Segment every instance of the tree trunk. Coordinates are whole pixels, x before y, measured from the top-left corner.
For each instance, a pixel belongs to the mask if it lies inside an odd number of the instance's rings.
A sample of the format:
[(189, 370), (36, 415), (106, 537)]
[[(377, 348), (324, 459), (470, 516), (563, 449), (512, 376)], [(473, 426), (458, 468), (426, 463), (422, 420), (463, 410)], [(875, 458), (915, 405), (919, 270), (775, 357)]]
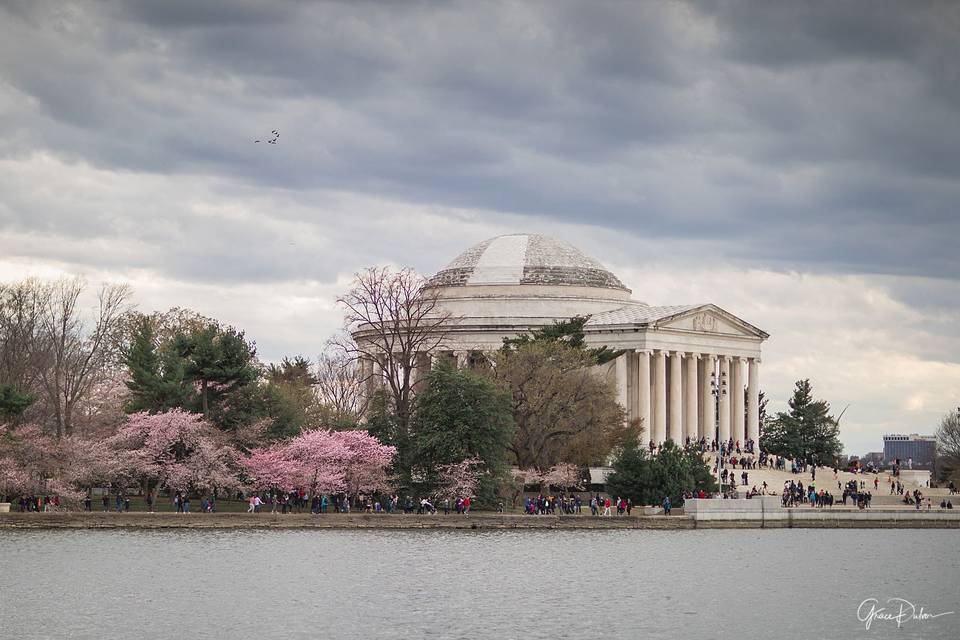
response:
[(65, 401), (63, 415), (64, 435), (71, 436), (73, 432), (72, 418), (73, 404), (71, 401)]
[(63, 437), (63, 417), (59, 399), (59, 395), (54, 399), (55, 415), (55, 422), (56, 438), (58, 442)]
[(208, 417), (208, 401), (207, 380), (203, 379), (201, 383), (202, 399), (202, 410), (204, 418), (207, 419)]

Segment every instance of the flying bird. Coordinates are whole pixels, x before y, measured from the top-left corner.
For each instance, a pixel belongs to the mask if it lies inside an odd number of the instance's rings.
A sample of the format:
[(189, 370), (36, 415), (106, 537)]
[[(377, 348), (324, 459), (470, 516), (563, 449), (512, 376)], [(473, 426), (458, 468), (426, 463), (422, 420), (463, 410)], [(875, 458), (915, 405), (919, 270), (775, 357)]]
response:
[[(267, 143), (272, 144), (277, 144), (279, 136), (279, 131), (275, 130), (271, 130), (273, 137), (270, 139), (266, 140)], [(259, 139), (253, 141), (255, 143), (259, 143), (263, 141)]]

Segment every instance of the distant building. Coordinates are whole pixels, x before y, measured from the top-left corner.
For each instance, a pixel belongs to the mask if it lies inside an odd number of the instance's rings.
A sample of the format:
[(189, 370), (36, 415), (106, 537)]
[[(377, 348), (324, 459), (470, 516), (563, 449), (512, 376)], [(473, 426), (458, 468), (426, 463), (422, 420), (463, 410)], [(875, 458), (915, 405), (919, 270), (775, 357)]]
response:
[(884, 458), (884, 452), (870, 452), (861, 457), (861, 463), (866, 466), (872, 464), (874, 468), (879, 468), (882, 466)]
[(895, 464), (896, 458), (900, 460), (901, 468), (906, 469), (911, 467), (915, 469), (931, 469), (934, 461), (936, 440), (935, 436), (914, 434), (907, 435), (901, 434), (890, 434), (884, 436), (884, 450), (883, 455), (884, 463), (888, 465)]

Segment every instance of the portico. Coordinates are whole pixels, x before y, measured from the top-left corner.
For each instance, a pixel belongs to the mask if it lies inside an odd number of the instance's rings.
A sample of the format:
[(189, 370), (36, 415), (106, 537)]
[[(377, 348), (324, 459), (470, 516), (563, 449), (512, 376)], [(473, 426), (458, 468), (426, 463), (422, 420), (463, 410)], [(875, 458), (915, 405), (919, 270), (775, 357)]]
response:
[[(675, 307), (644, 307), (629, 313), (619, 310), (594, 315), (587, 323), (587, 342), (624, 351), (608, 370), (615, 378), (629, 421), (640, 419), (650, 440), (658, 445), (669, 439), (679, 444), (704, 438), (714, 440), (715, 425), (719, 423), (719, 439), (744, 442), (759, 439), (759, 380), (760, 346), (767, 334), (712, 304)], [(711, 380), (723, 375), (727, 383), (727, 395), (721, 398), (717, 408), (710, 390)]]

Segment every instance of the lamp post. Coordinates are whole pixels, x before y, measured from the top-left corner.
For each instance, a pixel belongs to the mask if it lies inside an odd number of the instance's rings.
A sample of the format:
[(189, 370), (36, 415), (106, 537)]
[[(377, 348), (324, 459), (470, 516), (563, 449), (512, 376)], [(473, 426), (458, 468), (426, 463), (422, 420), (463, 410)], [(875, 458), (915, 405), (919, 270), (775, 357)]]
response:
[(718, 485), (722, 497), (721, 467), (720, 463), (721, 449), (719, 437), (719, 421), (720, 399), (727, 395), (727, 384), (726, 373), (721, 370), (719, 379), (715, 369), (710, 376), (710, 392), (714, 398), (715, 416), (714, 414), (715, 428), (715, 441), (717, 444), (716, 456), (717, 476)]

